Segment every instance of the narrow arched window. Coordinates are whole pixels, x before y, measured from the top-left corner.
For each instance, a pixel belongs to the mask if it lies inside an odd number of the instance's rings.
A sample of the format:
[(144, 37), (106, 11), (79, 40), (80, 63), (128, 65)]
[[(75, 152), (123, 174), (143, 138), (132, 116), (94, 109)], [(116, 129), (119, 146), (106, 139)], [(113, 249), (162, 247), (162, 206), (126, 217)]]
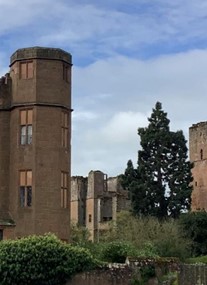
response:
[(203, 149), (201, 149), (200, 152), (200, 158), (202, 161), (203, 157)]

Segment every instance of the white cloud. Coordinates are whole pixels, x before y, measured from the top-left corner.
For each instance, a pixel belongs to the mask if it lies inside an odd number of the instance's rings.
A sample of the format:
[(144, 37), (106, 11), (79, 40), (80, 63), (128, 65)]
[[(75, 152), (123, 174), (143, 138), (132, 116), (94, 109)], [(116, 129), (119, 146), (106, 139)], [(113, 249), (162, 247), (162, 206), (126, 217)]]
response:
[[(146, 61), (134, 60), (123, 57), (119, 57), (98, 61), (90, 66), (83, 68), (74, 68), (73, 97), (74, 105), (74, 109), (81, 108), (97, 114), (96, 118), (89, 122), (87, 121), (75, 122), (75, 129), (73, 135), (73, 162), (72, 167), (74, 175), (81, 174), (86, 175), (90, 169), (102, 169), (110, 175), (116, 175), (124, 171), (128, 159), (132, 159), (136, 165), (139, 138), (137, 134), (137, 128), (145, 126), (152, 109), (157, 101), (163, 102), (163, 109), (168, 113), (168, 117), (171, 121), (171, 128), (174, 130), (182, 129), (188, 140), (188, 128), (194, 123), (207, 120), (206, 112), (207, 96), (207, 85), (206, 81), (207, 73), (207, 51), (203, 50), (196, 50), (190, 52), (164, 56)], [(98, 95), (102, 92), (111, 95), (100, 99)]]
[(104, 127), (102, 131), (102, 135), (105, 143), (124, 145), (127, 143), (129, 145), (134, 145), (134, 144), (137, 140), (137, 133), (136, 131), (138, 127), (142, 127), (147, 125), (147, 115), (145, 114), (128, 111), (129, 112), (120, 112), (114, 115), (108, 123)]
[(137, 135), (137, 129), (145, 120), (157, 100), (161, 101), (171, 120), (172, 129), (183, 129), (187, 135), (189, 126), (193, 123), (206, 120), (207, 68), (206, 32), (207, 18), (207, 0), (176, 0), (172, 1), (160, 0), (107, 0), (103, 1), (87, 0), (21, 0), (21, 6), (17, 0), (0, 0), (0, 17), (1, 21), (0, 30), (0, 72), (3, 76), (8, 69), (9, 56), (18, 48), (39, 45), (60, 47), (72, 53), (74, 65), (73, 70), (73, 139), (72, 143), (73, 157), (72, 171), (74, 175), (86, 175), (90, 169), (100, 169), (111, 175), (119, 174), (125, 168), (127, 160), (131, 158), (136, 162), (139, 145), (139, 139)]

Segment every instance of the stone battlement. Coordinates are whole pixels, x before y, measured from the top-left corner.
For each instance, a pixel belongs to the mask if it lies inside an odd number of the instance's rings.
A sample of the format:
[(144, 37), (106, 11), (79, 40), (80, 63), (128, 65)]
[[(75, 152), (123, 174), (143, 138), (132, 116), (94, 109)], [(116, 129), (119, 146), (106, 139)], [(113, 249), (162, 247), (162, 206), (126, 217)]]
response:
[(205, 122), (200, 122), (192, 125), (190, 128), (190, 129), (203, 127), (206, 126), (207, 126), (207, 121), (203, 121)]
[(71, 54), (66, 52), (61, 49), (57, 48), (56, 48), (36, 47), (32, 47), (28, 48), (25, 48), (19, 49), (13, 53), (10, 59), (10, 66), (14, 64), (16, 61), (32, 59), (45, 59), (60, 60), (65, 62), (69, 64), (72, 64), (72, 59)]

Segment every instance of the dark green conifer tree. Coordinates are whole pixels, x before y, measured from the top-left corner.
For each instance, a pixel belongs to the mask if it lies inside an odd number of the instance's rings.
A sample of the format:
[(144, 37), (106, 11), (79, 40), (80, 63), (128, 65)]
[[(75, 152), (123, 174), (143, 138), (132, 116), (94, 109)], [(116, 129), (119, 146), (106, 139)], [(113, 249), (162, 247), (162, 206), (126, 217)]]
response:
[(150, 118), (148, 118), (149, 124), (147, 128), (138, 128), (138, 133), (140, 137), (140, 141), (141, 149), (138, 153), (138, 165), (135, 179), (131, 181), (128, 187), (131, 192), (132, 205), (134, 213), (138, 215), (150, 215), (162, 218), (169, 216), (176, 218), (180, 215), (181, 212), (189, 209), (191, 200), (190, 200), (192, 188), (190, 184), (192, 177), (191, 171), (192, 165), (187, 159), (187, 152), (186, 141), (182, 132), (183, 131), (171, 132), (169, 125), (170, 121), (167, 117), (167, 113), (162, 110), (162, 106), (160, 102), (157, 102), (153, 110)]
[(130, 186), (133, 181), (137, 179), (137, 169), (134, 168), (132, 160), (129, 160), (127, 163), (127, 167), (124, 174), (123, 174), (119, 176), (120, 180), (121, 183), (123, 188), (126, 190), (130, 190)]

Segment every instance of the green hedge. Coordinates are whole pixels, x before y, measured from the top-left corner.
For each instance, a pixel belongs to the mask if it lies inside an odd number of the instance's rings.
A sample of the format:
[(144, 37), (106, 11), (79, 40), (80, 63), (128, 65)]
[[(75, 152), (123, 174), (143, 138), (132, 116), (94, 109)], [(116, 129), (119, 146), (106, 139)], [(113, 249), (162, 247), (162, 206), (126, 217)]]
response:
[(73, 246), (62, 242), (53, 235), (49, 234), (50, 235), (38, 236), (31, 236), (17, 240), (2, 241), (0, 244), (0, 284), (3, 285), (27, 285), (31, 284), (34, 285), (60, 285), (65, 284), (66, 280), (70, 278), (74, 274), (81, 271), (91, 269), (98, 265), (97, 263), (93, 258), (89, 251), (83, 248), (73, 247)]

